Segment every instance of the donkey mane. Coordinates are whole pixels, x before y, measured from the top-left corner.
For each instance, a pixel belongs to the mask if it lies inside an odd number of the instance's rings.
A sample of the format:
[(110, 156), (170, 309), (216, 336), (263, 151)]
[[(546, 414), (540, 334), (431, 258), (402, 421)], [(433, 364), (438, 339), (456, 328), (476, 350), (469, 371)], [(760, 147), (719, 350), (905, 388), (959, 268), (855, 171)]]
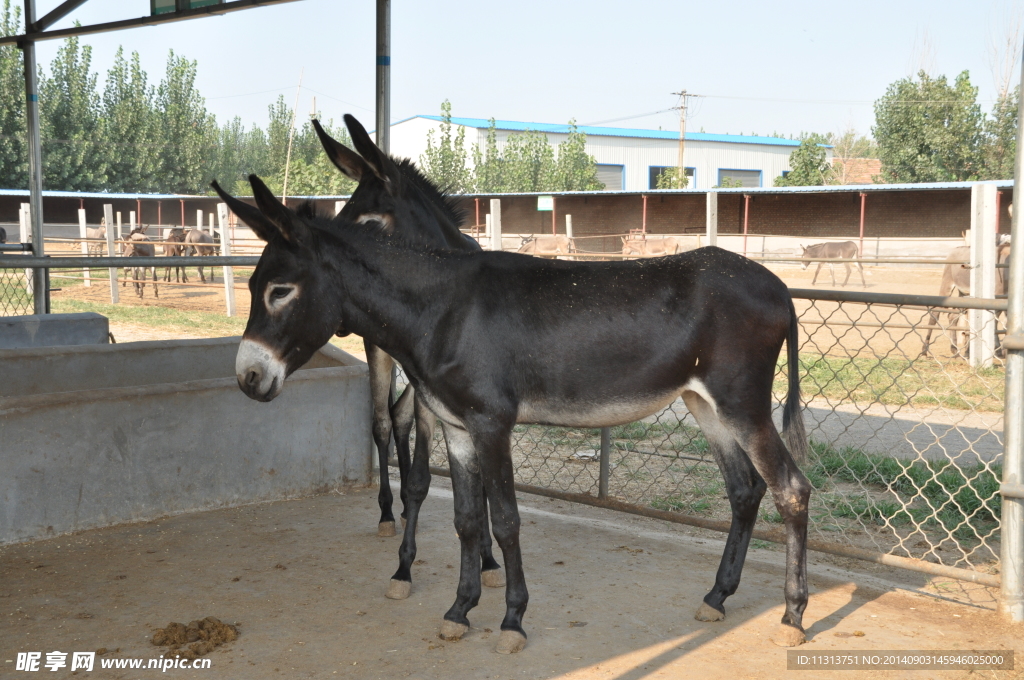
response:
[(465, 219), (465, 211), (458, 204), (456, 200), (451, 194), (449, 188), (438, 186), (424, 174), (412, 160), (405, 158), (399, 158), (391, 157), (392, 162), (397, 166), (400, 172), (424, 193), (428, 200), (442, 210), (445, 216), (456, 229), (461, 226)]

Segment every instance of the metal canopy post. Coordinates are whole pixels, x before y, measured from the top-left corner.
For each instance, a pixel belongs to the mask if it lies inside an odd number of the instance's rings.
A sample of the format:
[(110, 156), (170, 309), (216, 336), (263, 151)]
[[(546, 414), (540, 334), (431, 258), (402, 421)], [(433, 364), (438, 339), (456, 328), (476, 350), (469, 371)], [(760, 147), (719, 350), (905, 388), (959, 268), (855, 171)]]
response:
[[(23, 52), (24, 58), (26, 94), (26, 115), (28, 146), (31, 234), (34, 255), (44, 257), (42, 183), (42, 167), (40, 126), (38, 100), (35, 43), (27, 39), (17, 43)], [(32, 278), (33, 287), (34, 315), (46, 314), (49, 308), (49, 292), (47, 284), (48, 272), (43, 269), (36, 269)], [(35, 32), (35, 0), (25, 0), (26, 33)]]
[[(1001, 520), (1001, 608), (1011, 621), (1024, 622), (1024, 499), (1007, 493), (1003, 490)], [(1019, 343), (1007, 342), (1007, 354), (1005, 368), (1004, 459), (1003, 484), (1005, 488), (1024, 484), (1024, 349)], [(1008, 282), (1007, 340), (1020, 339), (1024, 328), (1024, 233), (1020, 226), (1021, 209), (1013, 211), (1011, 233), (1011, 251)], [(1014, 183), (1014, 201), (1020, 209), (1020, 199), (1024, 194), (1021, 190), (1024, 180), (1024, 144), (1018, 144), (1016, 149)], [(1017, 139), (1024, 139), (1024, 97), (1018, 107)], [(1020, 76), (1024, 85), (1024, 68)]]
[(379, 148), (386, 153), (390, 153), (390, 32), (391, 0), (377, 0), (376, 27), (376, 141)]

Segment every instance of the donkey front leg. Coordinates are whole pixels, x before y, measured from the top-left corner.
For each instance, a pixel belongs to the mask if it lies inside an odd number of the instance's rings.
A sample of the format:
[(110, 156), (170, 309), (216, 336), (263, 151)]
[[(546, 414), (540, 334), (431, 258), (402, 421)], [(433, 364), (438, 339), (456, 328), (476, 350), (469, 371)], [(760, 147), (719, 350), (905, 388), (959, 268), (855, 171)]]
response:
[(415, 390), (411, 385), (407, 385), (401, 396), (391, 407), (389, 412), (393, 427), (393, 436), (395, 444), (395, 451), (399, 469), (400, 483), (400, 495), (403, 505), (401, 516), (403, 527), (406, 525), (408, 500), (407, 480), (409, 474), (410, 462), (409, 439), (416, 416), (417, 409), (415, 403)]
[(488, 509), (491, 503), (488, 498), (485, 486), (484, 491), (484, 505), (482, 518), (482, 526), (481, 549), (482, 584), (487, 587), (494, 588), (504, 587), (506, 583), (500, 565), (494, 558), (492, 548), (491, 532)]
[(520, 542), (520, 521), (514, 487), (514, 471), (510, 450), (511, 423), (506, 427), (493, 427), (482, 433), (474, 433), (474, 444), (478, 452), (483, 482), (491, 512), (491, 522), (495, 539), (502, 551), (507, 576), (506, 595), (506, 613), (501, 625), (501, 632), (496, 651), (505, 654), (521, 651), (525, 647), (527, 637), (522, 625), (529, 597), (524, 575)]
[(481, 516), (484, 502), (482, 490), (480, 465), (474, 443), (468, 432), (457, 426), (446, 423), (442, 425), (448, 450), (453, 489), (455, 512), (455, 527), (461, 541), (461, 566), (456, 601), (444, 616), (439, 636), (446, 640), (456, 640), (461, 638), (469, 628), (468, 612), (478, 604), (481, 592), (480, 572), (481, 568), (480, 553)]
[(372, 433), (378, 453), (380, 480), (378, 502), (381, 512), (378, 527), (378, 536), (385, 537), (395, 536), (395, 521), (392, 511), (393, 497), (390, 486), (388, 472), (389, 449), (392, 432), (392, 424), (389, 408), (389, 400), (391, 384), (391, 373), (394, 362), (392, 358), (382, 350), (364, 340), (364, 347), (369, 367), (372, 408)]

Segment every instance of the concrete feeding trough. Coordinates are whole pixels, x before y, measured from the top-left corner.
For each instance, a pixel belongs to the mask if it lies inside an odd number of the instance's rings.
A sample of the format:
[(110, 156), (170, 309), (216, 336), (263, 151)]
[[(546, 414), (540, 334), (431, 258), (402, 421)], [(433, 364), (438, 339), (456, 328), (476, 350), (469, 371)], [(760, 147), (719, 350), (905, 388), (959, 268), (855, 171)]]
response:
[(10, 543), (79, 530), (199, 510), (305, 496), (352, 484), (368, 484), (371, 470), (370, 400), (366, 364), (329, 344), (291, 377), (283, 393), (270, 404), (249, 400), (238, 388), (233, 368), (239, 337), (98, 345), (0, 350), (0, 543)]

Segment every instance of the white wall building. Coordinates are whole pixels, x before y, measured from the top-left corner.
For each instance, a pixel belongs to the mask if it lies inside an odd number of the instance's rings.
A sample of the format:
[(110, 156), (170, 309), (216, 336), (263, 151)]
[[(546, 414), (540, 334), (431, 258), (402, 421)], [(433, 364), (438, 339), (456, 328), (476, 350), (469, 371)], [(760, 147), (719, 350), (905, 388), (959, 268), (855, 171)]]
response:
[[(780, 138), (687, 132), (684, 148), (684, 161), (690, 181), (688, 188), (705, 190), (718, 185), (727, 177), (745, 187), (771, 187), (776, 177), (790, 171), (789, 156), (799, 145), (799, 141)], [(597, 161), (599, 179), (612, 191), (645, 191), (656, 187), (656, 178), (662, 168), (677, 166), (679, 133), (670, 131), (579, 126), (579, 130), (587, 135), (587, 151)], [(417, 163), (426, 149), (428, 131), (434, 130), (435, 143), (439, 136), (440, 116), (416, 116), (393, 124), (391, 128), (391, 153), (399, 157), (408, 157)], [(529, 130), (546, 134), (549, 143), (556, 146), (567, 139), (569, 126), (563, 125), (496, 120), (497, 147), (502, 148), (510, 135)], [(452, 125), (464, 128), (467, 154), (470, 158), (474, 144), (485, 145), (489, 121), (484, 119), (452, 117)], [(832, 148), (826, 147), (828, 162), (832, 160)]]

